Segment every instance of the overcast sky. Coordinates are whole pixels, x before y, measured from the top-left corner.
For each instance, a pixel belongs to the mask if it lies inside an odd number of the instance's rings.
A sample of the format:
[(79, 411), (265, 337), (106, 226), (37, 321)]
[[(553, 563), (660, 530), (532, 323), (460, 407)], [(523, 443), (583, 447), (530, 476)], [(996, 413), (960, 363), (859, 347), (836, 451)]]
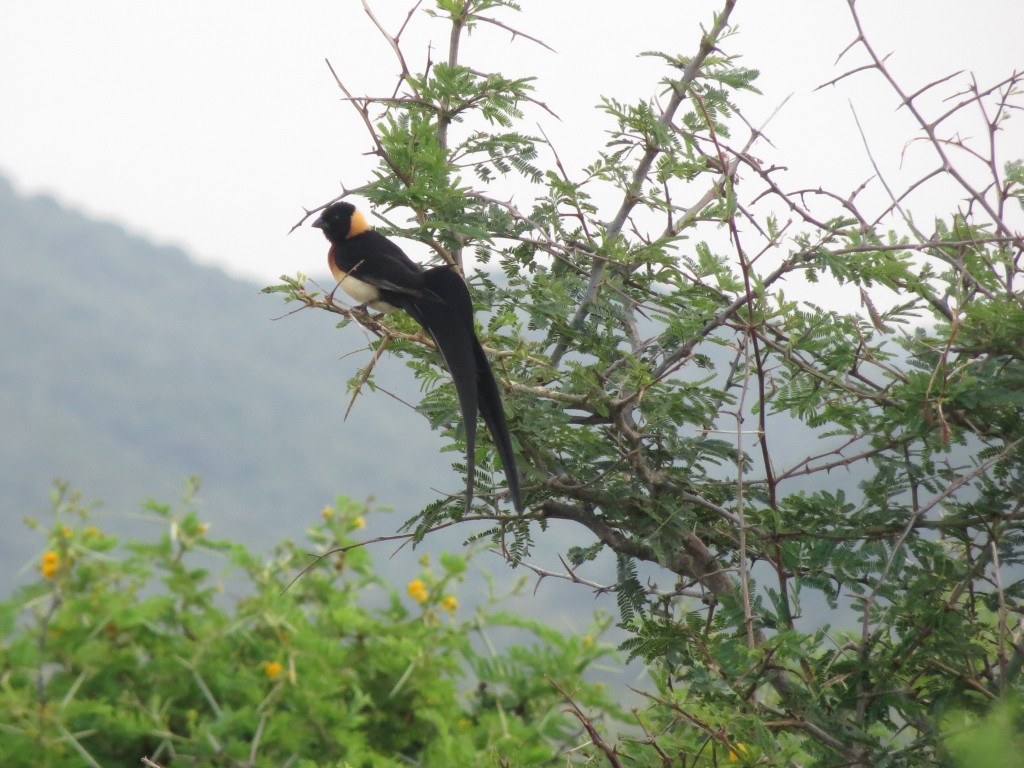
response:
[[(181, 245), (200, 261), (266, 283), (283, 273), (323, 271), (324, 250), (319, 232), (306, 230), (285, 236), (305, 205), (313, 207), (335, 196), (342, 181), (353, 187), (366, 179), (368, 140), (352, 108), (343, 103), (323, 60), (328, 57), (354, 94), (377, 94), (394, 83), (395, 59), (355, 0), (311, 0), (295, 3), (109, 0), (40, 0), (2, 3), (0, 14), (0, 168), (22, 192), (42, 192), (162, 242)], [(623, 98), (654, 94), (662, 69), (637, 53), (653, 49), (689, 54), (695, 51), (700, 25), (720, 3), (675, 1), (616, 3), (599, 0), (522, 0), (523, 13), (491, 13), (554, 47), (555, 54), (495, 28), (480, 28), (466, 43), (464, 61), (477, 68), (537, 77), (538, 96), (562, 118), (559, 122), (539, 111), (529, 117), (542, 125), (568, 164), (576, 167), (590, 160), (608, 124), (593, 108), (602, 94)], [(740, 0), (733, 19), (741, 29), (723, 48), (744, 55), (743, 64), (761, 69), (764, 97), (743, 102), (754, 123), (764, 118), (791, 92), (793, 97), (769, 129), (776, 158), (811, 185), (854, 186), (870, 172), (847, 102), (852, 100), (883, 163), (897, 172), (909, 122), (875, 75), (863, 76), (822, 93), (811, 90), (844, 69), (833, 61), (855, 35), (845, 0)], [(1020, 34), (1024, 24), (1022, 0), (988, 0), (968, 5), (958, 0), (859, 0), (865, 24), (879, 52), (894, 51), (891, 68), (912, 89), (957, 69), (973, 69), (984, 84), (1024, 66)], [(438, 59), (447, 45), (447, 26), (419, 12), (408, 31), (410, 66), (421, 66), (431, 39)], [(380, 0), (372, 4), (387, 27), (396, 29), (409, 6), (396, 0)]]

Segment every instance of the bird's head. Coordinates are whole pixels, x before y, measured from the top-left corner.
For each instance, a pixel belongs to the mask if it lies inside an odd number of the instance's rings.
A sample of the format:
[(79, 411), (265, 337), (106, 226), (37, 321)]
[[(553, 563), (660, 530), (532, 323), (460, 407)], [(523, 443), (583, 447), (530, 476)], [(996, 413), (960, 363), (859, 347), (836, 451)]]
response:
[(352, 204), (345, 202), (337, 202), (328, 206), (314, 222), (311, 226), (322, 229), (327, 239), (333, 243), (353, 237), (369, 229), (369, 226), (363, 216)]

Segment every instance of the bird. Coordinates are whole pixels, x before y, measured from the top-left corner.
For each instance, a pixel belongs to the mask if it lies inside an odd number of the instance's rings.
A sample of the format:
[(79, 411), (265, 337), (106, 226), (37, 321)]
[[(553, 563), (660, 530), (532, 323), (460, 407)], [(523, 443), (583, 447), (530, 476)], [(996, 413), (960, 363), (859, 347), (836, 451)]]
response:
[(364, 215), (350, 203), (342, 201), (329, 204), (311, 225), (322, 230), (329, 243), (328, 264), (338, 286), (361, 305), (386, 314), (400, 310), (410, 315), (432, 338), (446, 365), (455, 385), (464, 423), (467, 455), (466, 512), (471, 508), (475, 483), (475, 450), (478, 411), (491, 434), (501, 462), (511, 500), (516, 511), (523, 512), (518, 470), (499, 389), (489, 362), (475, 332), (472, 299), (465, 281), (452, 267), (446, 265), (425, 269), (408, 257), (398, 245), (371, 228)]

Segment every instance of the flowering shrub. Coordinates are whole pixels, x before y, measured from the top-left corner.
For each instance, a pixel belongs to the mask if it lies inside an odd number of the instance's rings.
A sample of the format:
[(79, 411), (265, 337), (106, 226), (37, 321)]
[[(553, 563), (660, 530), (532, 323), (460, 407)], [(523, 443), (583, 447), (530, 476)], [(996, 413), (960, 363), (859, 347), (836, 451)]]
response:
[[(484, 660), (474, 652), (471, 637), (508, 622), (486, 606), (462, 623), (455, 621), (455, 589), (465, 573), (465, 557), (444, 555), (438, 575), (424, 562), (423, 575), (409, 586), (414, 611), (373, 572), (369, 554), (348, 536), (361, 527), (363, 507), (341, 498), (308, 532), (313, 546), (322, 556), (310, 567), (309, 546), (280, 545), (270, 559), (259, 558), (238, 543), (211, 540), (195, 511), (151, 503), (144, 508), (160, 532), (154, 541), (122, 541), (82, 522), (88, 514), (77, 498), (61, 486), (55, 497), (56, 522), (48, 528), (38, 563), (41, 577), (0, 604), (0, 764), (6, 768), (138, 765), (144, 757), (159, 765), (439, 766), (504, 764), (542, 765), (587, 739), (579, 721), (563, 713), (568, 690), (576, 702), (608, 712), (616, 711), (599, 686), (584, 681), (579, 673), (608, 652), (606, 647), (516, 619), (536, 642)], [(373, 588), (391, 594), (384, 609), (362, 606), (360, 596)]]

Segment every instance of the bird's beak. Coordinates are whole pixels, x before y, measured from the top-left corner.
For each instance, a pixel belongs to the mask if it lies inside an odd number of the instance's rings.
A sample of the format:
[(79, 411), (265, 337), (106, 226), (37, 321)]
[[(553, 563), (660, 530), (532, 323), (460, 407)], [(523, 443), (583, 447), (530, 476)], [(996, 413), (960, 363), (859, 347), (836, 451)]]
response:
[(326, 226), (326, 222), (324, 221), (323, 214), (313, 222), (311, 226), (317, 228), (324, 229)]

